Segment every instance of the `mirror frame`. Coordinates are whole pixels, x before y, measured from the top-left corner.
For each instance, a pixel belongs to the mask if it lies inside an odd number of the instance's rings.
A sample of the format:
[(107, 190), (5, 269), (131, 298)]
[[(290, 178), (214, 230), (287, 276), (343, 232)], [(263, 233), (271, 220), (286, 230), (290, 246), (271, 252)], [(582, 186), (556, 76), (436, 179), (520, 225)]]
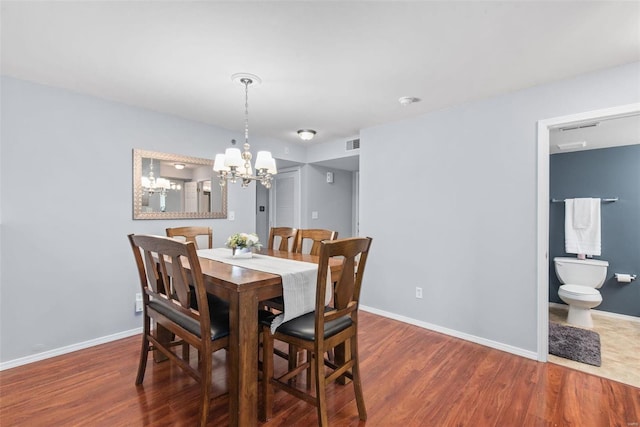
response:
[[(213, 169), (213, 160), (166, 153), (157, 152), (139, 149), (133, 149), (133, 220), (144, 219), (227, 219), (227, 185), (222, 188), (222, 210), (214, 212), (142, 212), (142, 197), (143, 193), (141, 180), (142, 176), (142, 158), (151, 158), (155, 160), (176, 162), (210, 166)], [(212, 171), (212, 186), (216, 177)]]

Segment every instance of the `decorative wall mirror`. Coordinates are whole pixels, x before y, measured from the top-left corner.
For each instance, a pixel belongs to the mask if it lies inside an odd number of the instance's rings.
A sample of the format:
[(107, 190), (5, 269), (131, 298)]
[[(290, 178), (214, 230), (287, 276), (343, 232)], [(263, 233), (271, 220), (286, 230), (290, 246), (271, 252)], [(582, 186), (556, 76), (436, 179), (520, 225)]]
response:
[(135, 149), (133, 153), (133, 219), (182, 219), (227, 218), (227, 188), (219, 186), (216, 174), (212, 170), (214, 160)]

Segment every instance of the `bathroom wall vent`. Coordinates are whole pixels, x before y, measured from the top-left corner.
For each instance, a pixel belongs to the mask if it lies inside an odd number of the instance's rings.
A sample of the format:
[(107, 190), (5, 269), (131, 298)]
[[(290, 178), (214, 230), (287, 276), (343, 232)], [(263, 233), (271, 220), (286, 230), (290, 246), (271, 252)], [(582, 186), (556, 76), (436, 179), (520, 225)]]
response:
[(599, 125), (599, 122), (591, 122), (593, 123), (588, 123), (573, 125), (559, 128), (561, 132), (562, 131), (567, 131), (581, 129), (586, 128), (595, 127)]
[(360, 139), (358, 138), (359, 139), (348, 140), (346, 143), (346, 149), (347, 151), (359, 149), (360, 147)]
[(586, 141), (577, 141), (579, 142), (574, 142), (559, 144), (557, 144), (557, 148), (561, 150), (565, 150), (576, 149), (586, 147), (587, 144)]

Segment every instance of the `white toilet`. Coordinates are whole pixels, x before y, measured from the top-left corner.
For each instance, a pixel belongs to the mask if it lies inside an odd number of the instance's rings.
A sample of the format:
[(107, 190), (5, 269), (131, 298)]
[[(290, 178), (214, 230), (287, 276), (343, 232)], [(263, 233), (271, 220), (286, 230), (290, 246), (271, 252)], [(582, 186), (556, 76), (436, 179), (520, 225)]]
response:
[(606, 277), (608, 261), (588, 259), (582, 260), (576, 258), (562, 257), (556, 257), (554, 260), (556, 275), (563, 285), (559, 287), (558, 295), (569, 307), (567, 323), (586, 328), (593, 328), (593, 323), (590, 310), (602, 303), (602, 296), (598, 290), (603, 284)]

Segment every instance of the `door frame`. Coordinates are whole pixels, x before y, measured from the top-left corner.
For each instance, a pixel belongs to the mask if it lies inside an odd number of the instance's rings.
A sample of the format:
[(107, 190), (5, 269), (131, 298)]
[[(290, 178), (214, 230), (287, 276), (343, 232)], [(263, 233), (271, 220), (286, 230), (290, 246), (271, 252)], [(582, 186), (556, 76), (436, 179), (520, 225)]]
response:
[(538, 320), (537, 329), (537, 360), (545, 363), (548, 359), (548, 343), (549, 271), (549, 263), (548, 259), (549, 247), (549, 209), (550, 197), (549, 192), (550, 178), (549, 174), (550, 146), (550, 129), (556, 128), (583, 121), (615, 118), (638, 114), (640, 113), (640, 102), (614, 107), (540, 120), (537, 125), (537, 223), (537, 315)]
[(353, 171), (352, 192), (352, 210), (353, 214), (352, 227), (352, 236), (357, 237), (359, 236), (359, 196), (360, 180), (360, 176), (359, 171)]

